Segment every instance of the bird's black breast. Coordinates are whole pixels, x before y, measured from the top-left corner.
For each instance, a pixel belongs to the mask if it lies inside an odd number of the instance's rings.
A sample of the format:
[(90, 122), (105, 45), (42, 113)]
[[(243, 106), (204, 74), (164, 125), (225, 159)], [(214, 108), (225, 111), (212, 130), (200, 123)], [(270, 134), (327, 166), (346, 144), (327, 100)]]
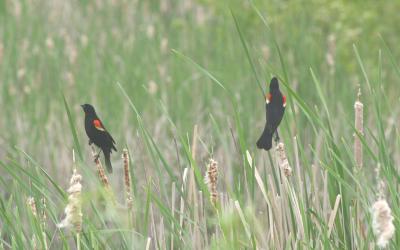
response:
[(95, 120), (100, 118), (96, 117), (86, 116), (85, 119), (85, 128), (87, 135), (92, 142), (97, 146), (101, 148), (106, 151), (111, 151), (111, 148), (112, 149), (116, 150), (115, 145), (114, 147), (115, 142), (111, 136), (104, 127), (104, 130), (100, 130), (96, 128), (93, 122)]
[(270, 133), (271, 133), (275, 132), (281, 121), (282, 120), (285, 108), (283, 105), (283, 97), (281, 93), (276, 93), (278, 94), (272, 95), (272, 100), (267, 104), (266, 105), (267, 127)]

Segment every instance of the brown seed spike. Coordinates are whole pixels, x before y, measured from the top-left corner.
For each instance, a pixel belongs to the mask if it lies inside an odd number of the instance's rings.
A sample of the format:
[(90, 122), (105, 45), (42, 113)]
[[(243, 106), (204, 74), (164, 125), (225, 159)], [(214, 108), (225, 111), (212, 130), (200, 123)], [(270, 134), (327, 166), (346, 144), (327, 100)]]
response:
[(215, 160), (211, 159), (210, 160), (207, 166), (207, 170), (205, 178), (205, 182), (208, 186), (210, 194), (210, 199), (213, 205), (216, 206), (218, 199), (217, 185), (218, 175), (218, 164)]
[(98, 174), (100, 180), (103, 184), (105, 188), (110, 188), (110, 185), (107, 177), (97, 154), (93, 146), (92, 149), (92, 154), (94, 158), (95, 163), (97, 168)]
[(122, 155), (124, 167), (124, 180), (126, 196), (126, 201), (128, 209), (131, 210), (133, 206), (133, 200), (131, 192), (131, 179), (129, 167), (129, 156), (128, 151), (127, 149), (123, 149), (123, 155)]

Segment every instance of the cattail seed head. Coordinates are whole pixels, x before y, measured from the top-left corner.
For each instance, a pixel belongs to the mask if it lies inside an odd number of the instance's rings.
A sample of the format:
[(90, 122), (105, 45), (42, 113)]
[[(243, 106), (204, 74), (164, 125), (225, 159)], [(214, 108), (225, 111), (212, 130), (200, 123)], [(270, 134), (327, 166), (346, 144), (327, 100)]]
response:
[(393, 222), (393, 217), (391, 214), (391, 210), (386, 200), (384, 199), (380, 199), (374, 203), (372, 207), (372, 215), (373, 219), (372, 223), (373, 231), (377, 239), (377, 243), (380, 248), (384, 248), (388, 244), (389, 240), (393, 237), (395, 229)]
[(128, 151), (127, 149), (123, 149), (123, 155), (122, 155), (124, 167), (124, 180), (126, 195), (126, 201), (128, 209), (132, 209), (133, 205), (133, 200), (131, 192), (131, 178), (129, 168), (129, 156)]
[(218, 199), (217, 185), (218, 173), (218, 164), (215, 160), (211, 159), (210, 159), (208, 164), (207, 166), (207, 170), (205, 178), (205, 182), (208, 186), (208, 187), (210, 194), (210, 199), (213, 205), (216, 206)]
[(82, 221), (81, 196), (81, 191), (82, 187), (81, 183), (82, 179), (82, 176), (78, 174), (76, 169), (74, 169), (73, 174), (70, 181), (70, 186), (67, 191), (69, 194), (68, 199), (68, 203), (65, 209), (65, 217), (62, 222), (57, 225), (57, 227), (62, 228), (68, 228), (73, 227), (76, 232), (80, 232), (82, 227)]
[(99, 158), (93, 146), (92, 149), (92, 155), (94, 158), (97, 169), (98, 175), (100, 180), (103, 184), (105, 188), (110, 189), (111, 189), (108, 179), (105, 173), (104, 168), (103, 168)]
[(115, 196), (112, 189), (107, 176), (105, 173), (104, 168), (103, 168), (100, 160), (96, 152), (94, 147), (92, 147), (92, 155), (94, 159), (96, 166), (98, 174), (100, 180), (103, 185), (105, 193), (105, 198), (109, 198), (112, 202), (115, 206), (116, 205), (116, 201)]
[(279, 165), (286, 177), (288, 177), (292, 175), (292, 169), (289, 164), (288, 160), (286, 156), (284, 145), (285, 144), (281, 142), (277, 145), (276, 150), (278, 158), (278, 163)]
[(377, 243), (380, 248), (384, 248), (388, 243), (394, 234), (395, 228), (393, 224), (393, 217), (391, 214), (391, 210), (386, 200), (385, 195), (385, 182), (381, 179), (380, 174), (380, 165), (379, 163), (375, 169), (376, 175), (377, 195), (378, 197), (376, 202), (372, 206), (372, 226), (374, 234), (377, 239)]

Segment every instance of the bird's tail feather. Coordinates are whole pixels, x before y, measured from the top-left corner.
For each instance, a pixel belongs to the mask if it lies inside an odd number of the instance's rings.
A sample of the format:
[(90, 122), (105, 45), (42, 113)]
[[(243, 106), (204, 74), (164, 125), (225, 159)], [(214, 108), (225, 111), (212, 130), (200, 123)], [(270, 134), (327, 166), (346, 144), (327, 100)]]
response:
[(110, 173), (114, 172), (113, 171), (110, 159), (110, 153), (108, 153), (104, 152), (105, 162), (106, 168), (107, 166), (107, 171)]
[(256, 144), (258, 148), (267, 150), (267, 151), (271, 149), (272, 147), (272, 135), (274, 135), (268, 132), (269, 131), (264, 130), (263, 133), (259, 139)]

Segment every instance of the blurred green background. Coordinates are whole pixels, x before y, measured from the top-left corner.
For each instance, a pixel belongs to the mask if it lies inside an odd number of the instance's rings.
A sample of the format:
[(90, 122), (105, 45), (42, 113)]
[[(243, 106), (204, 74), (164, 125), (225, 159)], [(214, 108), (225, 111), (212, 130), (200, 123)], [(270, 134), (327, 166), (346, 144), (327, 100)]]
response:
[[(390, 48), (390, 55), (383, 53), (383, 87), (391, 104), (399, 102), (394, 68), (385, 66), (399, 59), (399, 16), (397, 12), (400, 6), (399, 1), (252, 1), (268, 23), (270, 30), (265, 26), (249, 1), (101, 1), (2, 1), (0, 5), (1, 22), (0, 28), (1, 96), (1, 156), (5, 157), (13, 146), (20, 147), (48, 167), (56, 159), (67, 157), (73, 144), (61, 96), (63, 92), (72, 110), (81, 143), (86, 143), (83, 127), (83, 115), (78, 104), (92, 103), (117, 141), (119, 148), (132, 141), (136, 130), (136, 120), (116, 84), (121, 83), (136, 105), (149, 130), (161, 145), (171, 144), (172, 133), (161, 106), (165, 107), (173, 121), (181, 131), (191, 132), (194, 124), (199, 124), (201, 132), (211, 141), (210, 114), (217, 120), (229, 142), (229, 123), (232, 111), (226, 94), (206, 77), (170, 50), (176, 50), (191, 58), (215, 75), (231, 91), (239, 105), (239, 112), (250, 146), (256, 140), (264, 122), (264, 106), (260, 91), (240, 40), (231, 12), (235, 15), (246, 42), (258, 76), (264, 87), (272, 75), (284, 76), (274, 41), (279, 45), (286, 66), (288, 83), (310, 106), (319, 105), (310, 72), (310, 66), (319, 79), (332, 114), (352, 120), (352, 105), (358, 84), (363, 85), (363, 78), (354, 55), (353, 44), (357, 46), (371, 79), (377, 78), (378, 49)], [(291, 124), (291, 133), (306, 133), (308, 125), (299, 114), (296, 124)], [(343, 133), (345, 129), (344, 122), (339, 122), (334, 129)], [(304, 144), (310, 143), (305, 136)]]

